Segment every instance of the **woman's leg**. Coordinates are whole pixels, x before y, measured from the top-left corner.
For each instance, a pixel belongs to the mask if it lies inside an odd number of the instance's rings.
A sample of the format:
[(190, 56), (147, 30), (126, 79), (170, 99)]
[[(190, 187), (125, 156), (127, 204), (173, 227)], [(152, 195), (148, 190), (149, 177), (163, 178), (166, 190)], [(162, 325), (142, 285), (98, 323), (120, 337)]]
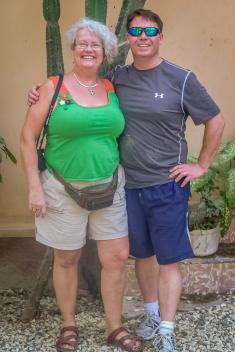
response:
[(129, 246), (128, 237), (126, 236), (121, 238), (110, 240), (101, 240), (97, 241), (98, 252), (99, 258), (101, 262), (102, 267), (101, 276), (101, 290), (104, 307), (107, 328), (107, 332), (108, 336), (112, 331), (122, 326), (121, 319), (123, 296), (125, 286), (126, 270), (126, 263), (128, 258), (129, 250)]
[(63, 323), (62, 322), (63, 327), (70, 326), (75, 326), (75, 310), (77, 290), (77, 282), (78, 262), (80, 258), (81, 254), (81, 249), (77, 250), (60, 250), (54, 249), (53, 279), (57, 302), (62, 315)]

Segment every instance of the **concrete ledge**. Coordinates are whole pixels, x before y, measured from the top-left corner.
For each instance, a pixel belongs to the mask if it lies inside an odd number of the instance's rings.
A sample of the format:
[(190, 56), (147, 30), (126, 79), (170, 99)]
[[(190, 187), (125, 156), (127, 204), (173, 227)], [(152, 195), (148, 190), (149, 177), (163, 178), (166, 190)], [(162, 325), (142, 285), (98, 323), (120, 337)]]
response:
[[(235, 290), (235, 244), (230, 243), (226, 245), (221, 245), (218, 253), (212, 256), (208, 257), (195, 258), (181, 262), (180, 267), (183, 279), (183, 294), (200, 294), (223, 293), (228, 291)], [(126, 291), (126, 295), (132, 296), (139, 293), (139, 290), (134, 271), (134, 259), (130, 257), (128, 264), (128, 277)]]
[(34, 219), (31, 215), (31, 217), (22, 217), (18, 218), (14, 217), (5, 217), (0, 219), (0, 240), (1, 238), (10, 237), (34, 237), (35, 231)]
[[(231, 290), (235, 290), (235, 244), (228, 245), (221, 245), (218, 254), (207, 258), (197, 258), (185, 261), (180, 264), (183, 277), (183, 294), (196, 294), (223, 293)], [(33, 238), (8, 238), (0, 238), (0, 278), (0, 289), (19, 288), (31, 289), (35, 281), (37, 272), (42, 258), (45, 251), (45, 247), (36, 242)], [(125, 292), (127, 296), (139, 295), (139, 290), (135, 275), (133, 258), (129, 258), (127, 269), (127, 284)], [(86, 289), (84, 281), (81, 285), (81, 289)], [(51, 288), (50, 282), (48, 287)]]

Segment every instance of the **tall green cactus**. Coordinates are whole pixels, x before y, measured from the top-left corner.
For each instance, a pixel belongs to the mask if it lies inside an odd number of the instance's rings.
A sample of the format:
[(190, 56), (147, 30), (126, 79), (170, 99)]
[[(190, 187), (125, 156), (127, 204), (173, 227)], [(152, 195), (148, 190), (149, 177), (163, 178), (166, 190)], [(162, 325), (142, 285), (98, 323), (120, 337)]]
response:
[(61, 39), (59, 26), (58, 21), (60, 17), (60, 0), (43, 0), (43, 13), (44, 17), (47, 22), (46, 27), (46, 37), (47, 59), (47, 76), (51, 76), (61, 74), (64, 72), (63, 58), (62, 53)]
[(85, 3), (85, 11), (86, 17), (92, 18), (105, 24), (106, 23), (107, 11), (107, 0), (86, 0)]

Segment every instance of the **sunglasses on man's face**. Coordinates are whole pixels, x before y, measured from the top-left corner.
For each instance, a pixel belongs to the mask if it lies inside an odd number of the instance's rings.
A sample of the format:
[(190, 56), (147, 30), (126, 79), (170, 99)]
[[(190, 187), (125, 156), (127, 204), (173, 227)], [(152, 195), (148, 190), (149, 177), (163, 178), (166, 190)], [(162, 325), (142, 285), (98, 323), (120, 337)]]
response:
[(130, 27), (128, 31), (128, 35), (129, 34), (132, 36), (137, 37), (141, 36), (144, 30), (145, 35), (149, 37), (157, 36), (160, 32), (160, 29), (157, 27)]

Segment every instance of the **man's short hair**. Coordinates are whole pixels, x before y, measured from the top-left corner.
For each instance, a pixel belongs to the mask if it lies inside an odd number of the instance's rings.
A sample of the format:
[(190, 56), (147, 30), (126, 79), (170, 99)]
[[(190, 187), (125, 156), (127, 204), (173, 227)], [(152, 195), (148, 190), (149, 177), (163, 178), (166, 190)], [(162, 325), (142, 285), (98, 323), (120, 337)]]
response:
[(150, 10), (140, 8), (135, 10), (128, 15), (127, 20), (126, 27), (128, 31), (130, 27), (130, 24), (135, 17), (141, 17), (145, 19), (156, 23), (158, 26), (160, 30), (161, 33), (163, 29), (163, 23), (159, 15)]

